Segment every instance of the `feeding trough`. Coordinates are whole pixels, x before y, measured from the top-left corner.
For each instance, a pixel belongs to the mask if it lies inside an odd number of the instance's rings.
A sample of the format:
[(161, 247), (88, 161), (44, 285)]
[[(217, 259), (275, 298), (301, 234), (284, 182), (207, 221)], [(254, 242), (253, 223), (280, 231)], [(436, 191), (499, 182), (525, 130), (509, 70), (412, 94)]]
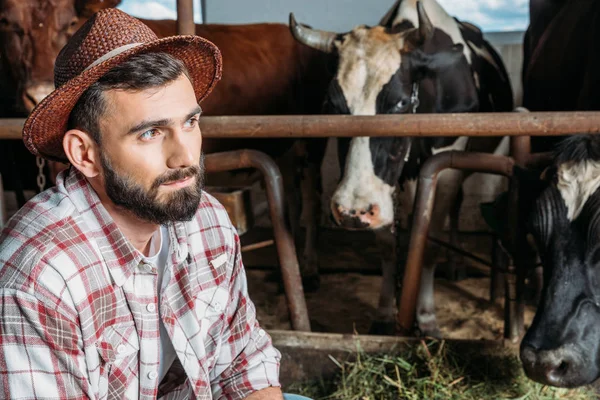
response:
[(250, 193), (250, 187), (227, 187), (210, 186), (205, 187), (205, 191), (215, 197), (225, 208), (233, 224), (237, 230), (239, 235), (243, 235), (251, 229), (254, 224), (254, 220), (253, 211)]

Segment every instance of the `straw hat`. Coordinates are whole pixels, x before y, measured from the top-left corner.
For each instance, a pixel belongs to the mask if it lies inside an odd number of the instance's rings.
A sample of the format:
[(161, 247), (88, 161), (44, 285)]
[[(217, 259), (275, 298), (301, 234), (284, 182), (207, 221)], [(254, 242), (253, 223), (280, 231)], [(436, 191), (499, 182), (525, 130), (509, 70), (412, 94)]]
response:
[(222, 61), (220, 52), (214, 44), (207, 40), (198, 36), (175, 36), (159, 39), (150, 28), (137, 19), (115, 8), (108, 8), (100, 11), (92, 16), (73, 36), (59, 54), (55, 62), (54, 79), (56, 89), (37, 105), (26, 121), (23, 130), (23, 139), (26, 146), (32, 153), (51, 160), (66, 161), (61, 141), (67, 129), (69, 115), (80, 97), (88, 88), (110, 70), (134, 55), (155, 52), (165, 52), (182, 61), (190, 73), (196, 97), (199, 102), (209, 94), (221, 77)]

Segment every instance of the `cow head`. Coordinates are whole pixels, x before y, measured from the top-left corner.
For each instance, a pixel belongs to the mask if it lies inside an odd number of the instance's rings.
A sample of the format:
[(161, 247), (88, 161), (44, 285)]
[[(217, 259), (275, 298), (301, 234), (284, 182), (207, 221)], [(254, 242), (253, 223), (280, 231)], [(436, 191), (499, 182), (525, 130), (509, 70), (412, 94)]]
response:
[[(409, 113), (414, 109), (411, 100), (414, 82), (419, 84), (419, 113), (430, 113), (472, 111), (479, 105), (470, 67), (463, 53), (462, 44), (455, 45), (449, 35), (432, 25), (422, 5), (417, 2), (418, 28), (406, 21), (391, 27), (378, 26), (374, 27), (358, 26), (348, 33), (340, 34), (315, 30), (298, 24), (290, 15), (290, 27), (295, 38), (306, 45), (337, 56), (337, 71), (330, 85), (324, 107), (324, 113), (357, 115), (398, 114)], [(393, 192), (401, 173), (411, 145), (411, 138), (380, 138), (358, 137), (351, 140), (339, 139), (340, 166), (343, 170), (343, 177), (332, 198), (331, 206), (333, 217), (338, 224), (349, 229), (377, 229), (390, 225), (394, 220)]]
[(2, 85), (5, 97), (11, 97), (4, 102), (13, 106), (12, 114), (27, 114), (43, 98), (53, 90), (53, 71), (55, 58), (72, 34), (95, 12), (101, 9), (118, 5), (121, 0), (0, 0), (0, 69), (3, 79)]
[[(594, 136), (576, 135), (564, 141), (558, 153), (557, 162), (548, 175), (550, 179), (530, 207), (529, 214), (530, 227), (544, 268), (544, 287), (535, 317), (521, 344), (520, 354), (524, 369), (530, 378), (545, 384), (563, 387), (575, 387), (590, 383), (600, 376), (600, 190), (600, 138)], [(528, 180), (526, 188), (536, 187)]]

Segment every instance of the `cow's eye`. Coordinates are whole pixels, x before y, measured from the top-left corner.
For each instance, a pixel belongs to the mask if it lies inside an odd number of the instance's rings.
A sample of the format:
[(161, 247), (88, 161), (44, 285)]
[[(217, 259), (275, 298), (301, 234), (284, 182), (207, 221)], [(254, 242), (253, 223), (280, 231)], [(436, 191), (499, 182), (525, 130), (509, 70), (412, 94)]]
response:
[(406, 111), (407, 110), (410, 103), (408, 99), (402, 99), (396, 103), (393, 108), (393, 112), (396, 113), (401, 113)]

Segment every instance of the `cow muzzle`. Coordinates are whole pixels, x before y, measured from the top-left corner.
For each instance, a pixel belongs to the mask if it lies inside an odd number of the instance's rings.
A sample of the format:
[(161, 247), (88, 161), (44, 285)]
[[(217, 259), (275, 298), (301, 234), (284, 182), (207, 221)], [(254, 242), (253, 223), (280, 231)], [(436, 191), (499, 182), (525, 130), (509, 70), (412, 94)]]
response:
[(381, 227), (383, 223), (380, 218), (380, 207), (376, 204), (371, 204), (364, 208), (360, 209), (347, 208), (336, 202), (332, 202), (331, 210), (334, 221), (340, 226), (346, 229), (376, 229)]
[(529, 378), (540, 383), (553, 386), (571, 388), (581, 386), (590, 383), (596, 378), (595, 367), (592, 360), (587, 360), (577, 348), (573, 345), (564, 345), (556, 349), (546, 350), (538, 349), (525, 342), (521, 345), (520, 356), (524, 370)]

